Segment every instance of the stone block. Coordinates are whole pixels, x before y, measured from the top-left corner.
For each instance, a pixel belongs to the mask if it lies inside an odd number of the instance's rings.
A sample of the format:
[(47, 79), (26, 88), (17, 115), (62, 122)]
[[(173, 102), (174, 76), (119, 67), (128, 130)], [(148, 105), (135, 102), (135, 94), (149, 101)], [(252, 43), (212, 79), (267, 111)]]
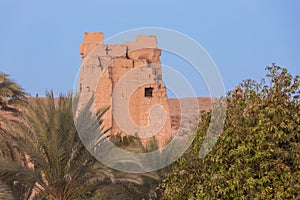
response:
[(148, 61), (146, 62), (153, 63), (160, 63), (160, 61), (159, 59), (161, 54), (161, 50), (160, 49), (152, 48), (144, 48), (142, 49), (132, 50), (128, 52), (128, 57), (131, 59), (135, 60), (144, 59)]
[(113, 59), (113, 60), (110, 66), (113, 68), (133, 68), (133, 60), (129, 59), (122, 57), (124, 58), (120, 57), (122, 58), (117, 58)]
[(89, 43), (102, 44), (104, 40), (104, 33), (100, 32), (85, 32), (84, 35), (84, 43), (87, 44)]
[(157, 40), (156, 36), (152, 35), (137, 35), (136, 37), (136, 41), (141, 48), (157, 48)]

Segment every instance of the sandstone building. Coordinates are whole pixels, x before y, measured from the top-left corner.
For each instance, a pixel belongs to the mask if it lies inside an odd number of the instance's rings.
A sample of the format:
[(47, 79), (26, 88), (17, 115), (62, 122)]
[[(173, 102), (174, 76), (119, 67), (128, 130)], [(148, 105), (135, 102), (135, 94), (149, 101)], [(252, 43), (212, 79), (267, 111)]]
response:
[[(80, 105), (84, 104), (94, 95), (94, 110), (109, 106), (110, 108), (103, 117), (104, 127), (111, 127), (110, 134), (137, 134), (142, 138), (146, 138), (155, 135), (161, 147), (165, 140), (171, 137), (173, 132), (178, 128), (181, 120), (180, 109), (179, 104), (177, 99), (168, 99), (166, 91), (166, 87), (162, 79), (162, 71), (160, 63), (161, 49), (158, 48), (156, 37), (147, 35), (140, 35), (136, 36), (136, 41), (127, 41), (122, 44), (104, 44), (104, 34), (100, 32), (86, 32), (84, 35), (84, 41), (80, 46), (80, 53), (82, 56), (82, 63), (80, 71), (79, 91), (80, 97)], [(211, 98), (199, 98), (197, 101), (201, 110), (209, 110), (211, 106)], [(189, 105), (189, 99), (183, 99), (187, 106)]]

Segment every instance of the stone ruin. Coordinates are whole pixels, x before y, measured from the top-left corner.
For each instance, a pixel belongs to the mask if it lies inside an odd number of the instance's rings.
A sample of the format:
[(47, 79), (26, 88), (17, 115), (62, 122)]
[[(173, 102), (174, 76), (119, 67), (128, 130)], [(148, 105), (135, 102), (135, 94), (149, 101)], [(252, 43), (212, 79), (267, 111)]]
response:
[[(79, 92), (80, 98), (79, 106), (85, 104), (94, 95), (93, 111), (109, 106), (110, 108), (103, 117), (103, 124), (105, 128), (112, 127), (108, 134), (119, 134), (123, 135), (130, 134), (136, 134), (140, 136), (143, 142), (147, 141), (147, 137), (155, 136), (160, 146), (163, 146), (166, 140), (170, 138), (174, 132), (178, 128), (182, 118), (178, 99), (168, 99), (166, 91), (166, 87), (162, 79), (162, 72), (160, 60), (161, 50), (157, 45), (157, 40), (155, 36), (145, 35), (136, 35), (136, 41), (127, 41), (122, 44), (104, 44), (104, 34), (100, 32), (86, 32), (84, 35), (84, 41), (80, 46), (80, 53), (82, 56), (82, 64), (80, 70)], [(211, 107), (211, 98), (197, 98), (199, 109), (208, 111)], [(188, 107), (190, 100), (196, 100), (187, 98), (180, 101)], [(191, 107), (190, 110), (195, 109)]]

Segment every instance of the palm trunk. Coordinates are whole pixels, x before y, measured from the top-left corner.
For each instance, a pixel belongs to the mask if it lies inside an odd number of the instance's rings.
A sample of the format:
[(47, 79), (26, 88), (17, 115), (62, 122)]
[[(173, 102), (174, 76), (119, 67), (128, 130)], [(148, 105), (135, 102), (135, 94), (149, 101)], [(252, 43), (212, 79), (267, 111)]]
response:
[(0, 179), (0, 200), (15, 200), (15, 199), (12, 192), (8, 186), (8, 185), (3, 182)]

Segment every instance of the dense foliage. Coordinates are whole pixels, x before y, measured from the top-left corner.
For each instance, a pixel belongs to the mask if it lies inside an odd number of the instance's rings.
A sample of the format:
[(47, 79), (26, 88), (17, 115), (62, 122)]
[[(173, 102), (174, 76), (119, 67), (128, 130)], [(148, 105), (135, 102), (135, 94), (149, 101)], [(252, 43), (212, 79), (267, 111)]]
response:
[[(74, 122), (72, 110), (72, 100), (71, 95), (65, 96), (55, 99), (51, 93), (47, 93), (46, 98), (40, 98), (30, 99), (28, 104), (22, 106), (22, 113), (18, 118), (6, 122), (6, 128), (0, 132), (1, 141), (7, 146), (1, 145), (2, 152), (8, 152), (0, 157), (0, 179), (10, 185), (17, 199), (38, 199), (61, 200), (88, 199), (93, 197), (97, 193), (100, 188), (109, 184), (125, 183), (138, 185), (142, 183), (142, 177), (130, 174), (127, 174), (110, 169), (96, 160), (86, 149), (82, 143), (77, 132)], [(22, 191), (18, 192), (19, 187), (22, 186)], [(101, 126), (101, 122), (97, 126)]]
[(16, 111), (14, 108), (9, 106), (12, 103), (16, 101), (18, 101), (24, 98), (26, 94), (25, 93), (21, 87), (16, 83), (10, 79), (8, 75), (0, 72), (0, 110), (12, 111)]
[[(242, 82), (238, 89), (228, 94), (225, 99), (227, 103), (226, 118), (223, 131), (213, 134), (221, 135), (216, 144), (205, 158), (199, 158), (199, 151), (210, 127), (220, 118), (211, 118), (211, 112), (202, 113), (194, 142), (187, 152), (170, 167), (152, 173), (136, 174), (129, 174), (110, 169), (100, 163), (86, 150), (79, 137), (78, 132), (87, 133), (94, 131), (85, 130), (84, 127), (101, 129), (101, 134), (106, 133), (101, 127), (101, 117), (106, 109), (99, 111), (97, 120), (90, 120), (89, 109), (79, 114), (76, 128), (73, 119), (71, 95), (54, 99), (53, 94), (48, 93), (46, 98), (30, 98), (28, 103), (17, 105), (12, 103), (22, 100), (27, 101), (26, 96), (21, 87), (9, 79), (7, 75), (0, 73), (0, 140), (0, 199), (5, 194), (7, 199), (26, 199), (89, 199), (196, 199), (297, 199), (300, 195), (300, 146), (299, 142), (300, 134), (300, 79), (298, 75), (294, 77), (284, 68), (274, 65), (267, 68), (267, 80), (263, 80), (259, 83), (252, 80), (246, 80)], [(146, 146), (137, 138), (117, 135), (110, 138), (116, 145), (124, 149), (135, 152), (145, 152), (152, 151), (158, 148), (156, 139), (152, 139)], [(101, 135), (84, 134), (81, 139), (92, 141), (98, 141)], [(165, 177), (156, 191), (155, 189), (164, 173)]]
[[(10, 79), (8, 75), (0, 72), (0, 133), (5, 131), (5, 121), (8, 121), (9, 116), (11, 120), (12, 117), (20, 113), (16, 108), (16, 104), (18, 104), (24, 100), (26, 95), (22, 88), (16, 83)], [(20, 158), (12, 149), (12, 145), (5, 140), (5, 139), (1, 137), (0, 150), (0, 157), (10, 157), (10, 159), (16, 161), (21, 162)], [(6, 200), (15, 199), (9, 186), (4, 182), (0, 178), (0, 199), (8, 199)], [(23, 192), (28, 189), (24, 187), (21, 184), (15, 183), (13, 188), (16, 188), (16, 194), (25, 193)]]
[(244, 94), (229, 93), (227, 99), (227, 109), (225, 125), (221, 136), (211, 152), (201, 160), (198, 156), (200, 147), (206, 134), (210, 120), (211, 113), (204, 113), (201, 117), (196, 138), (186, 155), (177, 160), (171, 172), (167, 174), (160, 187), (163, 193), (163, 199), (278, 199), (297, 199), (300, 195), (300, 117), (300, 101), (299, 76), (294, 77), (284, 68), (275, 65), (266, 68), (268, 81), (263, 80), (259, 83), (252, 80), (243, 81), (240, 86)]

